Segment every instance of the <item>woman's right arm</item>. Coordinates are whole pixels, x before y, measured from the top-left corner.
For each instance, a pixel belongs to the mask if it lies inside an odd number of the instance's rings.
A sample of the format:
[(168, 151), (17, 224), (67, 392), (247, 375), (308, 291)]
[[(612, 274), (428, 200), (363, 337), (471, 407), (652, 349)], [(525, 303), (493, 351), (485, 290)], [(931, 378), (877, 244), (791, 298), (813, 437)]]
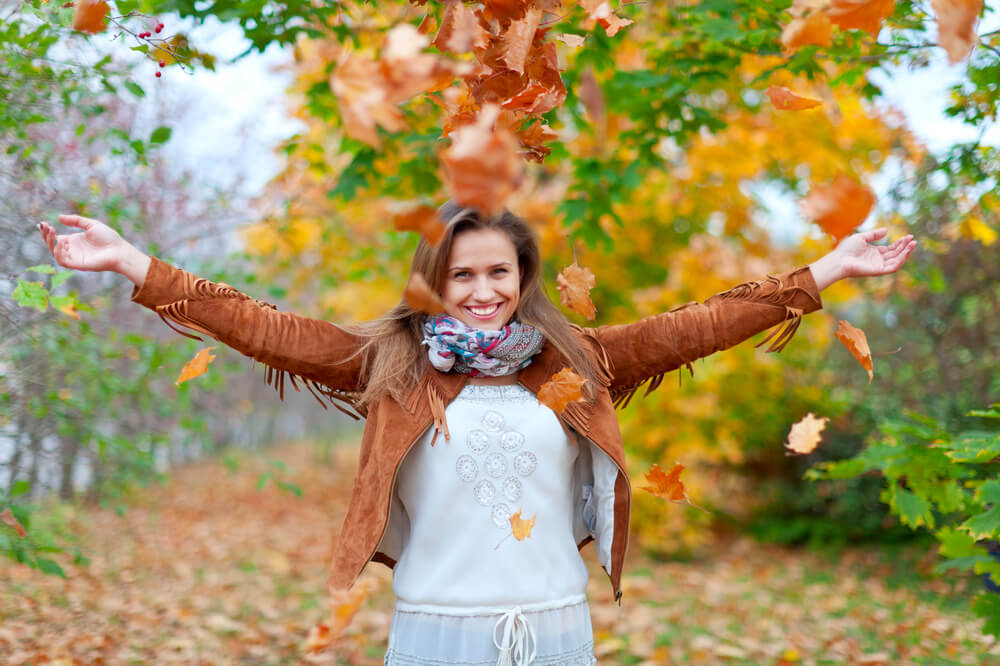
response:
[(360, 390), (361, 357), (355, 353), (363, 341), (360, 335), (329, 322), (276, 311), (274, 306), (251, 298), (227, 285), (204, 280), (143, 253), (123, 239), (117, 232), (99, 221), (74, 215), (60, 215), (59, 222), (81, 229), (83, 233), (57, 235), (54, 228), (42, 221), (37, 227), (57, 262), (65, 268), (88, 271), (113, 271), (122, 274), (135, 284), (132, 300), (158, 313), (166, 323), (183, 335), (198, 337), (176, 328), (175, 324), (209, 336), (268, 366), (278, 373), (268, 372), (269, 379), (281, 392), (285, 372), (303, 379), (310, 390), (317, 389), (328, 397), (351, 402), (349, 394)]

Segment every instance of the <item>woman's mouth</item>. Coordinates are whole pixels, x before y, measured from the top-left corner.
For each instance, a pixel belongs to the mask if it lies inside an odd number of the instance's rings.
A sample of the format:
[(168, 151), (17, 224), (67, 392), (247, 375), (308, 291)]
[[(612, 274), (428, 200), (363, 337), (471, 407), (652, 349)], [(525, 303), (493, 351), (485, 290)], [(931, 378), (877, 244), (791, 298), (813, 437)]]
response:
[(501, 302), (483, 306), (464, 306), (464, 309), (472, 316), (477, 319), (486, 320), (490, 319), (500, 310)]

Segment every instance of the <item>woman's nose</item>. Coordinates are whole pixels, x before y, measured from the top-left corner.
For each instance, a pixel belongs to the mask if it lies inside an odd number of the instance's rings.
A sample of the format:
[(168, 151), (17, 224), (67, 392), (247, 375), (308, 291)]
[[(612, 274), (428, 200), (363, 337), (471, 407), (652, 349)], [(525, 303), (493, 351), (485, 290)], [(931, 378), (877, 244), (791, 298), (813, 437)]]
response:
[(493, 295), (493, 290), (486, 277), (481, 277), (476, 280), (474, 290), (474, 296), (477, 300), (486, 301), (490, 300)]

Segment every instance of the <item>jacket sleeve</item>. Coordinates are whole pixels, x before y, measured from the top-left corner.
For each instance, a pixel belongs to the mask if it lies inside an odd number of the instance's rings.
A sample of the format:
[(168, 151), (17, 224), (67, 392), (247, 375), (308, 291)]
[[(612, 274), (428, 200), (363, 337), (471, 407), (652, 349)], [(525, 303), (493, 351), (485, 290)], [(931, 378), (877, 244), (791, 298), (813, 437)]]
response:
[(598, 360), (616, 406), (625, 406), (638, 388), (648, 382), (646, 394), (657, 388), (666, 373), (690, 364), (695, 360), (733, 346), (762, 331), (775, 327), (759, 345), (770, 342), (769, 352), (779, 352), (796, 332), (803, 315), (820, 309), (822, 305), (820, 294), (809, 267), (805, 266), (789, 272), (757, 281), (744, 283), (709, 298), (703, 303), (692, 302), (630, 324), (582, 329), (596, 343)]
[(354, 406), (360, 390), (361, 357), (356, 353), (364, 339), (358, 334), (329, 322), (277, 311), (275, 306), (252, 298), (223, 283), (214, 283), (172, 266), (153, 257), (143, 285), (133, 290), (132, 300), (156, 312), (170, 328), (183, 335), (200, 340), (198, 336), (179, 329), (178, 325), (210, 337), (267, 366), (266, 380), (277, 390), (283, 400), (285, 374), (298, 391), (298, 379), (326, 408), (323, 397), (340, 410), (354, 416), (339, 403)]

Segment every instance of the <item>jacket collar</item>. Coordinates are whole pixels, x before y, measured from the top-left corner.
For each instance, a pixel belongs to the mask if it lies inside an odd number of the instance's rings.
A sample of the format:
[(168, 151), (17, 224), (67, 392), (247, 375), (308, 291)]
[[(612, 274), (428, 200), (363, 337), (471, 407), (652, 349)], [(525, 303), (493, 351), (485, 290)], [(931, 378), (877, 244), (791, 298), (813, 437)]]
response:
[[(561, 355), (555, 347), (546, 341), (541, 351), (532, 358), (532, 363), (519, 373), (518, 382), (533, 393), (537, 394), (543, 384), (564, 366)], [(431, 367), (427, 370), (429, 382), (433, 383), (441, 396), (449, 403), (458, 395), (469, 379), (468, 375), (453, 372), (443, 373)]]

